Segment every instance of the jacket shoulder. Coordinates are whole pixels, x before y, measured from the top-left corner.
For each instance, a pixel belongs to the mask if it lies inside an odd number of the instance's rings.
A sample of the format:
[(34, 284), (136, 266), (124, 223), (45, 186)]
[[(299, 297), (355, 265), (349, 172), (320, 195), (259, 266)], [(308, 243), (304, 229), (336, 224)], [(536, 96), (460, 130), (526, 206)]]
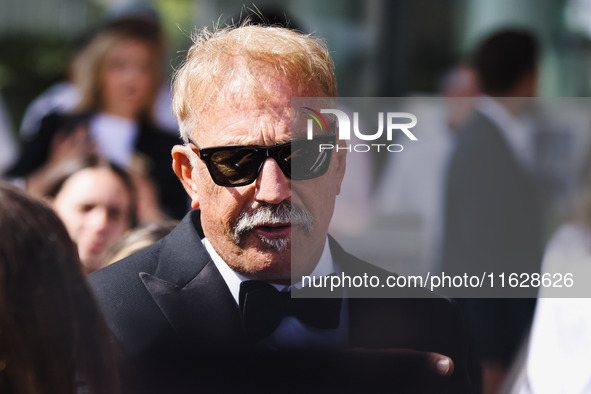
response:
[(159, 261), (161, 241), (89, 275), (88, 279), (89, 283), (109, 328), (124, 352), (132, 358), (141, 357), (141, 353), (151, 348), (164, 331), (169, 331), (169, 326), (141, 279), (140, 274), (154, 272)]
[(89, 282), (96, 294), (109, 294), (111, 290), (115, 290), (119, 287), (128, 287), (139, 280), (139, 273), (144, 272), (150, 273), (154, 271), (157, 265), (160, 254), (160, 250), (161, 242), (159, 241), (121, 260), (90, 274), (88, 277)]

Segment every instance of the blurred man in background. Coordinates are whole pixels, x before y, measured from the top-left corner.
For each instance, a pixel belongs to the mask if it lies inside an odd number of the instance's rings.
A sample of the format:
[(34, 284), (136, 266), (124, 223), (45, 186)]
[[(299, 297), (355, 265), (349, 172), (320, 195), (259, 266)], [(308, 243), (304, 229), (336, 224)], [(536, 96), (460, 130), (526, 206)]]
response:
[[(542, 228), (539, 207), (532, 172), (534, 157), (533, 128), (524, 115), (531, 104), (531, 97), (536, 94), (538, 47), (537, 40), (527, 31), (503, 31), (491, 36), (481, 44), (474, 54), (473, 62), (481, 88), (485, 95), (478, 100), (474, 114), (460, 132), (448, 170), (447, 178), (442, 271), (457, 273), (528, 273), (539, 272), (542, 248)], [(528, 330), (535, 305), (535, 299), (458, 299), (466, 314), (475, 340), (475, 348), (482, 358), (484, 367), (483, 381), (485, 393), (496, 393), (500, 387), (515, 353)]]

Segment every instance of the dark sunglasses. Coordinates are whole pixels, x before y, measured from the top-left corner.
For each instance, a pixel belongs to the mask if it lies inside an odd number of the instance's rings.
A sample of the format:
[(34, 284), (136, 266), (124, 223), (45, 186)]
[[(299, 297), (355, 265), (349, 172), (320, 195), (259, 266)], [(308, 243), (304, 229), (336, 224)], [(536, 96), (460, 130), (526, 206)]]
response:
[(274, 159), (286, 177), (295, 180), (304, 180), (316, 178), (326, 173), (330, 164), (332, 149), (320, 149), (320, 144), (330, 144), (334, 146), (336, 141), (336, 136), (331, 135), (315, 136), (312, 140), (304, 139), (295, 139), (285, 143), (271, 146), (233, 145), (205, 148), (201, 149), (190, 137), (189, 142), (194, 145), (200, 158), (205, 163), (214, 182), (220, 186), (235, 187), (247, 185), (255, 181), (259, 175), (266, 160), (270, 158)]

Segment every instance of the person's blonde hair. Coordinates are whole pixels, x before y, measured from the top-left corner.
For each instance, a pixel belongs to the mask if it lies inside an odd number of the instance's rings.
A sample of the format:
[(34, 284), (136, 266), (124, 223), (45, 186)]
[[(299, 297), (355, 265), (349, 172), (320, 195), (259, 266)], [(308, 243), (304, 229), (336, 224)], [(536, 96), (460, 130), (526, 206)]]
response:
[(74, 110), (78, 112), (100, 110), (103, 104), (102, 77), (109, 53), (118, 45), (126, 41), (140, 42), (150, 48), (152, 54), (153, 64), (151, 68), (153, 75), (153, 82), (149, 96), (139, 115), (153, 121), (153, 109), (155, 101), (163, 80), (163, 65), (162, 60), (164, 49), (163, 38), (157, 25), (151, 22), (140, 19), (131, 18), (116, 22), (97, 33), (80, 55), (74, 70), (74, 80), (80, 91), (80, 99)]
[(329, 97), (337, 97), (336, 78), (334, 72), (334, 65), (325, 42), (319, 38), (282, 27), (266, 26), (244, 25), (236, 28), (215, 29), (211, 31), (205, 27), (193, 37), (194, 44), (189, 50), (186, 60), (175, 75), (173, 89), (173, 109), (179, 122), (181, 136), (186, 143), (191, 132), (199, 126), (199, 119), (219, 98), (219, 94), (239, 77), (242, 88), (246, 86), (253, 99), (260, 100), (272, 100), (272, 94), (266, 90), (261, 83), (261, 78), (274, 77), (287, 78), (299, 91), (308, 92), (312, 90)]
[(101, 257), (101, 261), (99, 265), (99, 269), (103, 268), (120, 260), (152, 244), (168, 235), (176, 226), (179, 223), (175, 221), (166, 221), (157, 223), (151, 223), (130, 230), (114, 244), (105, 251)]

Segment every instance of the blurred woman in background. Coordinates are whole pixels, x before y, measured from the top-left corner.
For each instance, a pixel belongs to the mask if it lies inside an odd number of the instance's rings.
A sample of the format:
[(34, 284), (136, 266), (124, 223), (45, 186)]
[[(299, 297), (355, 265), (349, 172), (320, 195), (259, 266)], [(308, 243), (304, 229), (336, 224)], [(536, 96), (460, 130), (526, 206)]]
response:
[(83, 160), (73, 160), (56, 167), (46, 176), (43, 184), (40, 188), (40, 193), (50, 204), (65, 225), (68, 232), (76, 244), (80, 258), (86, 272), (90, 273), (98, 269), (101, 255), (110, 247), (130, 228), (135, 226), (137, 222), (136, 202), (135, 193), (130, 176), (124, 171), (108, 161), (91, 156)]
[(121, 167), (133, 172), (143, 188), (158, 196), (166, 214), (180, 219), (187, 210), (187, 200), (182, 186), (171, 169), (171, 148), (179, 142), (177, 137), (158, 128), (153, 121), (153, 107), (162, 79), (163, 40), (159, 25), (146, 19), (128, 18), (113, 22), (98, 32), (80, 56), (75, 75), (80, 94), (80, 101), (71, 114), (50, 114), (42, 120), (39, 131), (24, 141), (21, 156), (16, 165), (9, 171), (9, 176), (27, 177), (27, 189), (34, 191), (50, 169), (69, 159), (86, 156), (95, 152)]
[(0, 181), (0, 279), (0, 392), (4, 394), (71, 394), (82, 392), (93, 394), (119, 393), (116, 369), (117, 360), (111, 345), (107, 328), (88, 288), (77, 257), (76, 249), (59, 219), (51, 209), (8, 184)]
[[(587, 186), (587, 192), (583, 199), (583, 203), (570, 222), (562, 225), (553, 235), (546, 248), (541, 274), (551, 278), (551, 286), (541, 286), (529, 340), (529, 345), (525, 368), (526, 372), (517, 386), (520, 394), (551, 394), (558, 393), (581, 394), (591, 392), (591, 370), (589, 366), (589, 357), (591, 353), (591, 301), (589, 290), (589, 281), (591, 277), (591, 181)], [(571, 284), (565, 279), (570, 276)]]

